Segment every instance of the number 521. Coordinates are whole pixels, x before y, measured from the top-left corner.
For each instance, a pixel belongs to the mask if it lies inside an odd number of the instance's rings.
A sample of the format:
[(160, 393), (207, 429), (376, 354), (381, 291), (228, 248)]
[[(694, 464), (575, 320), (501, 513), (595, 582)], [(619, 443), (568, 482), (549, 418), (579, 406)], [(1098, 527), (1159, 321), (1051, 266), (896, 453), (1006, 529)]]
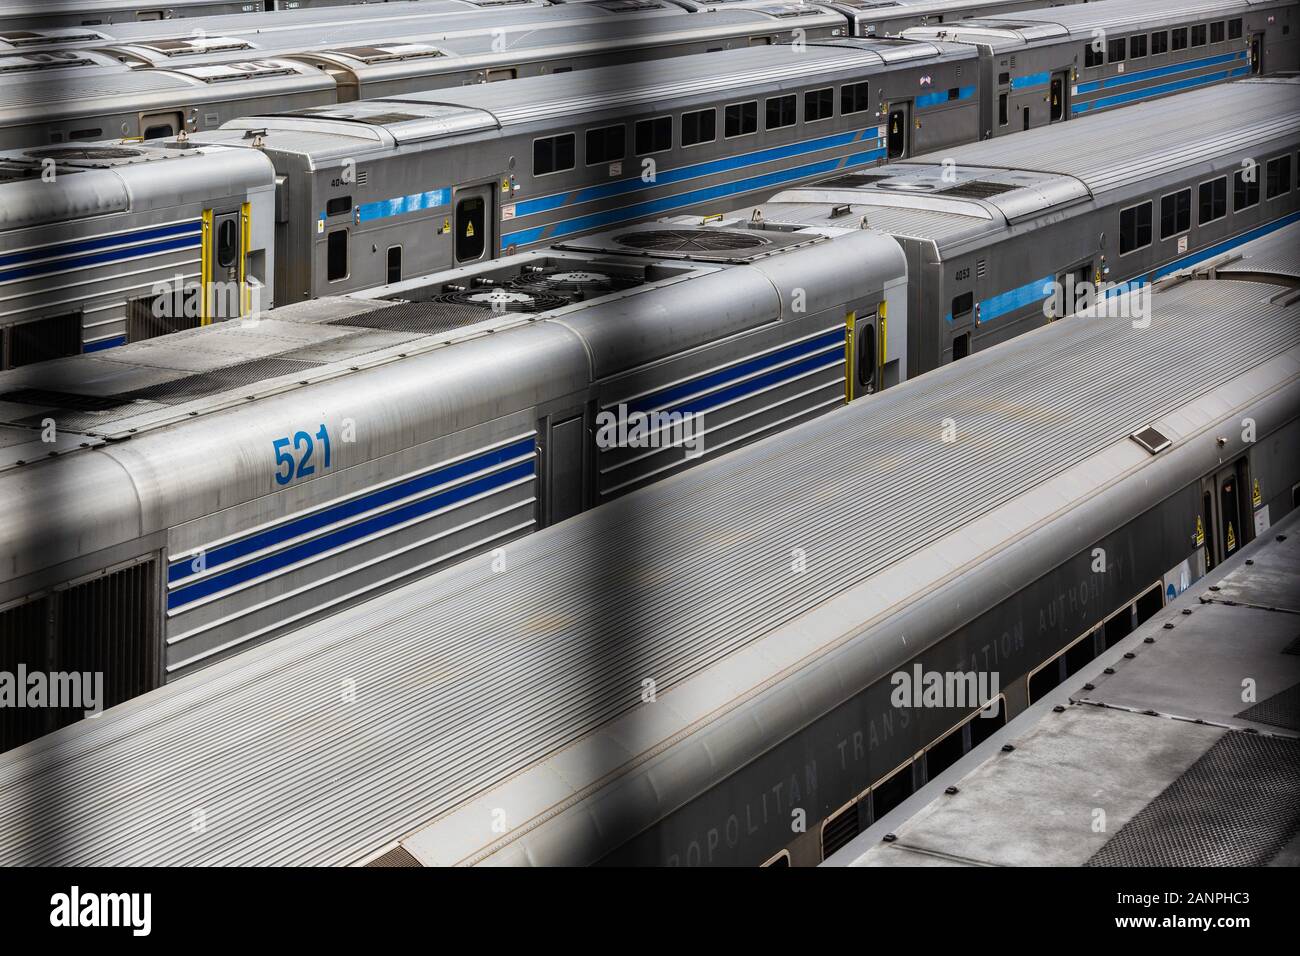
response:
[(274, 440), (273, 444), (277, 469), (275, 475), (276, 484), (285, 485), (296, 479), (301, 479), (312, 475), (317, 468), (311, 461), (315, 448), (315, 441), (319, 440), (323, 448), (321, 467), (328, 470), (331, 466), (331, 449), (329, 435), (326, 425), (322, 423), (314, 437), (306, 431), (297, 431), (291, 438), (287, 437)]

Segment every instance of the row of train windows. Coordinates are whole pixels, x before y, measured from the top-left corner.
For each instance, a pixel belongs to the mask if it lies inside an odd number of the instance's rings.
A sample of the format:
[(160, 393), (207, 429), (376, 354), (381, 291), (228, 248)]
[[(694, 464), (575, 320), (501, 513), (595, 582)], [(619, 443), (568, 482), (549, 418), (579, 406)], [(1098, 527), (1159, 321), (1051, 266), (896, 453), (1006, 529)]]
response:
[[(535, 139), (533, 146), (533, 176), (540, 176), (574, 169), (577, 161), (575, 132)], [(621, 161), (626, 155), (626, 124), (617, 124), (585, 131), (585, 165), (590, 166)], [(633, 129), (633, 154), (639, 156), (666, 152), (674, 147), (674, 117), (669, 115), (635, 122)], [(680, 142), (683, 148), (715, 142), (717, 136), (717, 107), (681, 113)], [(723, 106), (723, 138), (733, 138), (756, 134), (759, 127), (759, 100), (752, 100)], [(766, 98), (763, 104), (764, 130), (774, 130), (794, 126), (798, 121), (797, 94), (792, 93)], [(804, 123), (832, 119), (835, 114), (835, 87), (806, 91), (803, 95)], [(870, 110), (868, 82), (860, 82), (839, 87), (840, 116), (861, 113)]]
[[(1192, 47), (1224, 42), (1225, 38), (1229, 40), (1241, 39), (1243, 35), (1243, 23), (1241, 18), (1228, 21), (1219, 21), (1152, 33), (1149, 38), (1149, 55), (1160, 55), (1168, 52), (1171, 46), (1173, 51), (1180, 51)], [(1148, 35), (1141, 34), (1128, 37), (1121, 37), (1108, 40), (1104, 53), (1090, 42), (1085, 46), (1084, 61), (1085, 68), (1099, 66), (1106, 62), (1121, 62), (1127, 59), (1138, 59), (1148, 56)]]
[[(1119, 236), (1120, 256), (1149, 246), (1152, 241), (1153, 203), (1149, 201), (1121, 210)], [(1160, 239), (1165, 240), (1187, 232), (1191, 226), (1192, 190), (1190, 186), (1160, 198)], [(1197, 188), (1198, 225), (1204, 225), (1218, 220), (1227, 215), (1227, 175), (1200, 184)], [(1271, 159), (1265, 165), (1264, 188), (1265, 198), (1271, 200), (1289, 192), (1291, 188), (1291, 155)], [(1258, 172), (1248, 181), (1246, 171), (1237, 171), (1233, 178), (1233, 211), (1238, 212), (1256, 206), (1260, 201), (1260, 184)]]
[[(347, 278), (349, 274), (348, 249), (348, 230), (340, 229), (327, 234), (326, 263), (327, 281), (334, 282)], [(401, 245), (389, 246), (386, 251), (385, 272), (387, 285), (401, 280), (403, 273), (402, 263), (403, 249)]]

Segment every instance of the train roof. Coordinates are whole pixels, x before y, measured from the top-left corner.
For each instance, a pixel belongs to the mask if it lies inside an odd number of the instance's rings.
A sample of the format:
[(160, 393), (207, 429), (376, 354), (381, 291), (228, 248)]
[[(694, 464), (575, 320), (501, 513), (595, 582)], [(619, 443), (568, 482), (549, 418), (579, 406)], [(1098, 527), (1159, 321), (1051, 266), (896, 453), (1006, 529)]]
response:
[(1199, 276), (1249, 280), (1296, 286), (1300, 284), (1300, 260), (1295, 251), (1300, 248), (1300, 223), (1294, 223), (1217, 256), (1196, 264), (1191, 271)]
[(1025, 44), (1069, 38), (1091, 38), (1093, 30), (1120, 30), (1182, 25), (1192, 17), (1206, 15), (1229, 17), (1244, 14), (1257, 6), (1280, 6), (1288, 0), (1187, 0), (1171, 6), (1166, 0), (1100, 0), (1095, 2), (1041, 8), (908, 28), (901, 34), (907, 38), (955, 41), (988, 44), (996, 50), (1012, 49)]
[(1208, 88), (1089, 117), (933, 153), (881, 167), (783, 191), (758, 207), (768, 222), (846, 225), (866, 219), (867, 225), (895, 234), (951, 244), (1149, 182), (1162, 169), (1183, 169), (1193, 162), (1241, 156), (1244, 143), (1264, 145), (1300, 135), (1300, 78), (1260, 78)]
[[(1054, 323), (510, 544), (508, 572), (497, 574), (486, 561), (469, 561), (34, 741), (0, 757), (0, 861), (7, 863), (357, 863), (398, 846), (408, 862), (583, 862), (603, 854), (918, 651), (879, 621), (925, 595), (974, 577), (987, 554), (1014, 547), (1020, 556), (1058, 546), (1049, 516), (1080, 509), (1100, 488), (1156, 459), (1127, 436), (1152, 423), (1172, 439), (1175, 456), (1204, 425), (1243, 403), (1294, 386), (1300, 339), (1294, 310), (1274, 305), (1255, 283), (1184, 283), (1156, 295), (1150, 328), (1135, 330), (1129, 318)], [(941, 416), (960, 421), (962, 440), (940, 446)], [(357, 680), (357, 703), (339, 705), (340, 674)], [(790, 573), (790, 547), (807, 548), (809, 574)], [(198, 835), (188, 825), (193, 808), (204, 807), (208, 827)], [(492, 808), (503, 808), (512, 829), (494, 834)], [(981, 579), (979, 598), (995, 603), (1006, 596)], [(646, 678), (655, 679), (656, 703), (641, 703)]]
[[(1106, 866), (1300, 865), (1300, 840), (1286, 819), (1300, 796), (1300, 711), (1295, 690), (1300, 679), (1300, 513), (1294, 511), (1240, 553), (1200, 581), (1111, 650), (988, 741), (980, 752), (960, 762), (916, 799), (927, 804), (918, 812), (903, 807), (831, 858), (830, 866)], [(1243, 679), (1255, 681), (1255, 703), (1243, 702)], [(1105, 827), (1096, 827), (1097, 808), (1105, 808)]]

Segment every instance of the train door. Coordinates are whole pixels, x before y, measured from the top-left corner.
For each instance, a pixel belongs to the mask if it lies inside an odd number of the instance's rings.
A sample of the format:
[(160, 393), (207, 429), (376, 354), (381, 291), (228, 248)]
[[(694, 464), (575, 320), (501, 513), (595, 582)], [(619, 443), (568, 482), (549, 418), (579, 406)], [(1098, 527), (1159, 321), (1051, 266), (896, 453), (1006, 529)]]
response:
[(202, 252), (201, 273), (202, 298), (199, 311), (203, 324), (239, 317), (245, 312), (247, 293), (245, 275), (248, 233), (249, 205), (245, 203), (239, 210), (220, 212), (205, 210), (203, 214), (204, 240)]
[(890, 109), (888, 116), (887, 135), (887, 157), (891, 160), (905, 157), (908, 153), (910, 123), (909, 119), (910, 109), (909, 105), (905, 104)]
[(1261, 33), (1255, 33), (1251, 35), (1250, 46), (1250, 55), (1251, 73), (1254, 75), (1259, 75), (1263, 73), (1263, 66), (1262, 62), (1264, 43), (1264, 35)]
[(881, 349), (885, 332), (884, 304), (882, 303), (876, 316), (860, 315), (853, 311), (846, 316), (846, 402), (873, 393), (880, 388)]
[(1052, 75), (1049, 91), (1050, 113), (1050, 122), (1054, 123), (1062, 121), (1068, 118), (1067, 101), (1068, 86), (1067, 81), (1067, 73), (1059, 72)]
[(1202, 479), (1202, 511), (1197, 529), (1197, 538), (1203, 546), (1207, 571), (1236, 553), (1247, 541), (1254, 528), (1249, 522), (1249, 502), (1247, 488), (1246, 460), (1243, 456), (1235, 462), (1221, 469), (1214, 476)]
[(454, 258), (457, 265), (492, 257), (493, 242), (495, 182), (491, 184), (457, 189), (455, 196), (454, 219)]
[(587, 431), (584, 411), (577, 410), (549, 416), (545, 423), (547, 439), (543, 447), (542, 462), (545, 478), (544, 524), (550, 525), (578, 514), (584, 508), (584, 450)]

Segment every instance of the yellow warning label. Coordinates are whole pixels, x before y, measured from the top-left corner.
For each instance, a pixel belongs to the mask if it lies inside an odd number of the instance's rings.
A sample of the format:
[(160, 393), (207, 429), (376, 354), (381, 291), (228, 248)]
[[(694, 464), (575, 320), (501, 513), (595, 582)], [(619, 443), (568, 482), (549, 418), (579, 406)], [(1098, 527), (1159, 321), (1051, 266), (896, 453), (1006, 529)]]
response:
[(1226, 549), (1230, 552), (1235, 550), (1237, 546), (1233, 526), (1231, 522), (1229, 522), (1227, 527), (1226, 542)]
[(1205, 532), (1201, 516), (1197, 516), (1196, 522), (1194, 542), (1195, 546), (1202, 546), (1205, 542)]
[(441, 232), (445, 233), (450, 231), (450, 218), (444, 218), (443, 226)]
[(1256, 477), (1253, 481), (1252, 500), (1253, 506), (1257, 507), (1262, 504), (1262, 496), (1259, 481)]
[(510, 192), (510, 182), (508, 178), (503, 178), (501, 182), (501, 192)]
[(472, 238), (474, 235), (474, 230), (473, 226), (472, 221), (467, 221), (466, 226), (465, 236), (468, 238)]

